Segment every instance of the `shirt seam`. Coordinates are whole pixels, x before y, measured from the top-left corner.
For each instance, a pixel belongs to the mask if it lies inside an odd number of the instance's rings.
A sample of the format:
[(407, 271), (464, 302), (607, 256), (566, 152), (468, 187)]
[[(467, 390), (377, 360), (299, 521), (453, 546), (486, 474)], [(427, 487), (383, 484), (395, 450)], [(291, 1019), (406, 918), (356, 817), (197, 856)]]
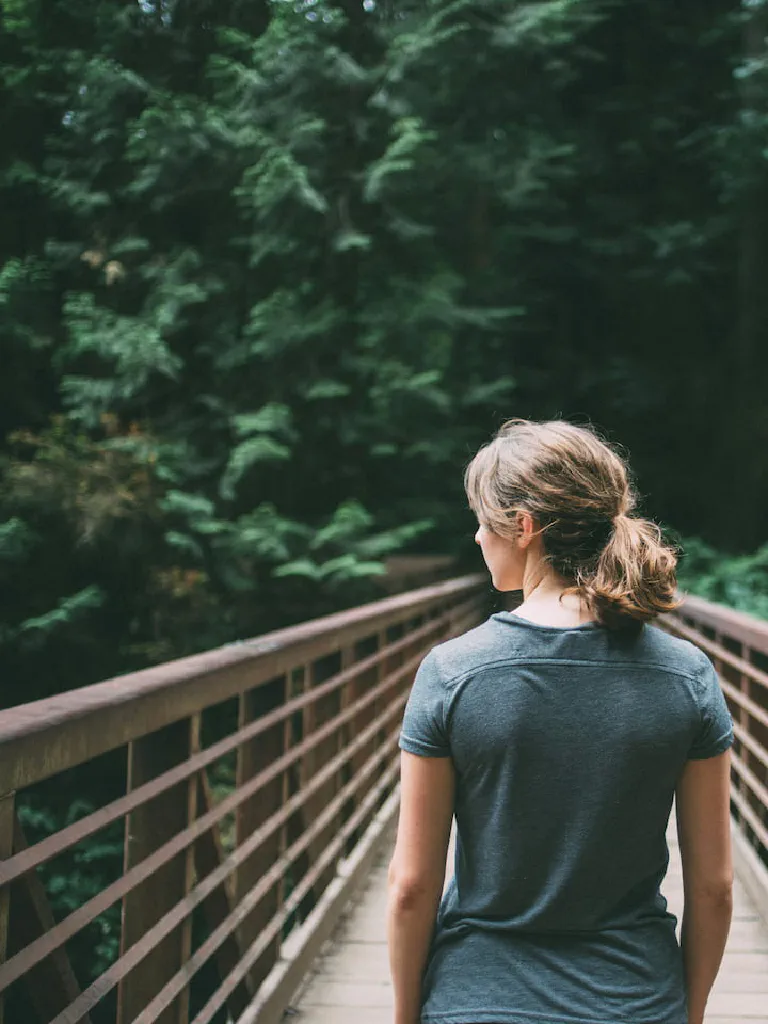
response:
[(694, 744), (688, 754), (688, 760), (706, 760), (715, 757), (724, 752), (732, 746), (735, 738), (732, 726), (726, 733), (721, 734), (718, 740), (705, 747), (706, 753), (701, 753), (699, 748)]
[(409, 735), (401, 731), (399, 739), (399, 745), (402, 749), (404, 742), (418, 749), (432, 751), (439, 751), (442, 753), (437, 756), (450, 756), (450, 751), (448, 747), (440, 747), (436, 745)]
[[(469, 669), (447, 678), (443, 676), (437, 656), (435, 658), (435, 668), (446, 689), (462, 682), (478, 672), (491, 668), (520, 665), (548, 664), (553, 665), (576, 665), (590, 667), (610, 666), (617, 669), (619, 665), (616, 660), (602, 659), (534, 657), (527, 655), (520, 657), (508, 657), (480, 663)], [(627, 661), (621, 660), (620, 665), (648, 670), (657, 669), (690, 681), (698, 686), (703, 687), (698, 673), (693, 673), (656, 663), (637, 661)]]

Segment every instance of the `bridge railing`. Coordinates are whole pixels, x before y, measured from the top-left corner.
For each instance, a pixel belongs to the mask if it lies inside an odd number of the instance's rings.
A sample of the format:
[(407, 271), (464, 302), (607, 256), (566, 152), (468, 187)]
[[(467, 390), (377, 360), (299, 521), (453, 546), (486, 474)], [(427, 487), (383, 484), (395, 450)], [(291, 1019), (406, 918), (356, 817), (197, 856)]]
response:
[[(432, 645), (477, 623), (486, 612), (486, 578), (472, 576), (450, 581), (0, 713), (0, 1023), (11, 1024), (151, 1024), (277, 1021), (371, 853), (376, 833), (391, 816), (397, 773), (397, 737), (402, 710), (418, 663)], [(51, 872), (82, 869), (107, 834), (124, 849), (111, 878), (74, 906), (51, 905)], [(41, 789), (48, 803), (64, 794), (68, 807), (85, 778), (88, 791), (113, 792), (107, 801), (31, 843), (23, 826)], [(72, 960), (79, 941), (93, 951), (100, 932), (114, 945), (98, 973)]]
[(695, 643), (707, 653), (716, 667), (734, 722), (734, 746), (732, 752), (732, 810), (735, 829), (735, 852), (739, 874), (768, 921), (768, 623), (737, 611), (690, 596), (673, 615), (663, 617), (662, 624), (673, 633)]

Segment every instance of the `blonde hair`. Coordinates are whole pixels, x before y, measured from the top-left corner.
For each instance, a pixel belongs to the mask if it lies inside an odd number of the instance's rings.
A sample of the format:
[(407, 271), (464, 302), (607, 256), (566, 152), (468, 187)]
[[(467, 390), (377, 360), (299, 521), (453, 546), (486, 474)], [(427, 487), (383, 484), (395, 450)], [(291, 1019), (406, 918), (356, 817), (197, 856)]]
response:
[(555, 571), (574, 584), (565, 592), (579, 594), (597, 620), (611, 630), (639, 624), (676, 607), (676, 551), (662, 540), (661, 530), (655, 523), (631, 514), (638, 501), (626, 463), (616, 449), (598, 435), (594, 429), (559, 420), (540, 422), (512, 418), (501, 427), (493, 441), (480, 449), (465, 471), (465, 488), (470, 506), (480, 522), (497, 535), (514, 539), (517, 531), (516, 514), (520, 511), (529, 513), (541, 531), (546, 559)]

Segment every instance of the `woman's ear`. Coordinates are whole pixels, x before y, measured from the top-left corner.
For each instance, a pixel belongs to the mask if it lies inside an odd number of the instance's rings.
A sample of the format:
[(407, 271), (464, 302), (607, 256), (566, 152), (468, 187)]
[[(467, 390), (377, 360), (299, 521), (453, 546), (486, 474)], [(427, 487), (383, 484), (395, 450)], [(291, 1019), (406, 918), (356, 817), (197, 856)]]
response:
[(529, 512), (518, 510), (515, 515), (515, 519), (517, 530), (516, 542), (522, 549), (526, 548), (530, 544), (537, 532), (536, 522)]

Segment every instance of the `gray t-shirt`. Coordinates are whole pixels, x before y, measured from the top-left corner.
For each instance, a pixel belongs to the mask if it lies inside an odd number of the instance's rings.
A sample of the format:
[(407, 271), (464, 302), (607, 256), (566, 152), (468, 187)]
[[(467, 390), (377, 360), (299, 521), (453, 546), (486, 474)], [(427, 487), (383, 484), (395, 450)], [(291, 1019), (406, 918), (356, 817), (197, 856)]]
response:
[(422, 1017), (423, 1024), (687, 1024), (682, 960), (675, 933), (676, 922), (659, 890), (668, 865), (666, 833), (675, 787), (687, 759), (717, 756), (733, 743), (732, 722), (711, 661), (697, 647), (650, 625), (623, 639), (593, 623), (571, 628), (541, 626), (501, 611), (477, 627), (434, 648), (420, 665), (405, 712), (400, 747), (415, 755), (452, 758), (457, 777), (455, 874), (441, 902), (424, 982)]

